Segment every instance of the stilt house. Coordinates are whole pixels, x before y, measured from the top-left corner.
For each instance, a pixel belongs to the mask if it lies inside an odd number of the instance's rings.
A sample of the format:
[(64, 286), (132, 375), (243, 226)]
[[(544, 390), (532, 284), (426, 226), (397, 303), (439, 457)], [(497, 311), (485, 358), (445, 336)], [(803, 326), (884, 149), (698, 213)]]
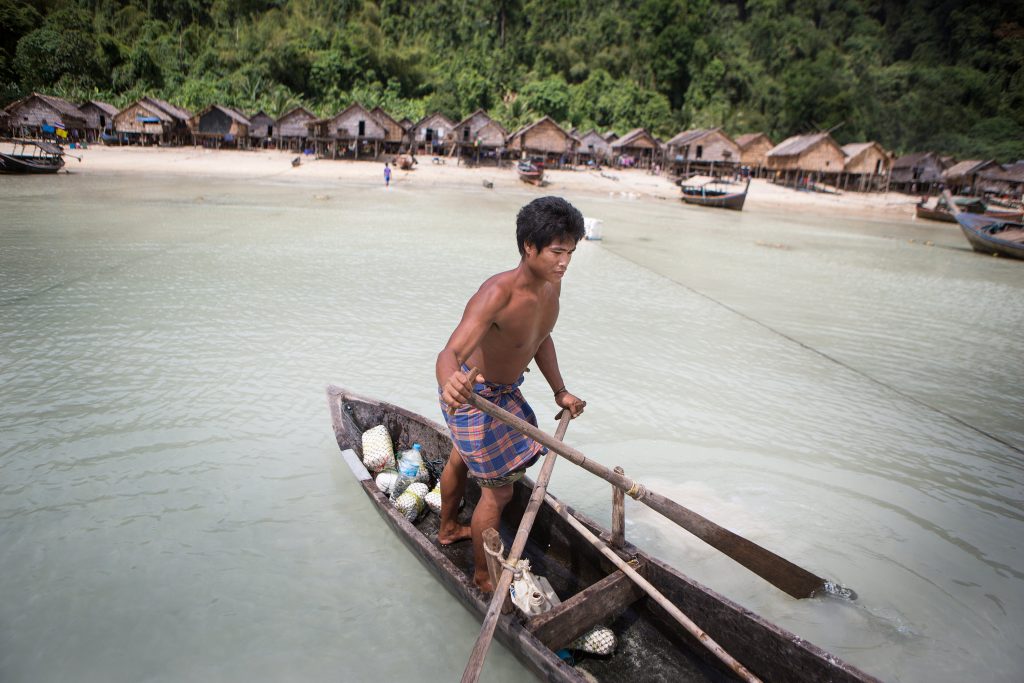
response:
[(385, 153), (399, 153), (407, 142), (406, 137), (406, 129), (397, 121), (386, 112), (382, 107), (378, 106), (369, 112), (385, 130), (385, 136), (382, 144), (382, 148)]
[(740, 162), (741, 152), (738, 144), (734, 141), (720, 128), (696, 129), (680, 132), (666, 143), (667, 155), (673, 175), (688, 177), (695, 172), (712, 176), (716, 175), (716, 170), (731, 173), (736, 165)]
[(232, 108), (220, 105), (211, 105), (191, 119), (190, 123), (195, 141), (205, 147), (235, 147), (241, 149), (247, 148), (249, 144), (250, 130), (250, 121), (242, 114)]
[(985, 169), (979, 173), (979, 188), (982, 192), (1007, 198), (1013, 200), (1020, 201), (1024, 192), (1024, 160), (997, 168)]
[(304, 149), (309, 135), (309, 125), (316, 120), (316, 116), (302, 106), (297, 106), (280, 116), (276, 122), (276, 133), (277, 145), (279, 149), (298, 150)]
[(425, 117), (414, 125), (413, 141), (415, 146), (422, 149), (424, 154), (441, 155), (448, 151), (454, 151), (454, 123), (441, 113), (435, 112)]
[(8, 116), (8, 126), (14, 135), (20, 137), (38, 137), (54, 139), (69, 140), (84, 139), (87, 126), (87, 118), (75, 105), (61, 98), (37, 93), (32, 94), (5, 107)]
[(823, 181), (835, 185), (844, 169), (846, 157), (841, 148), (827, 132), (813, 134), (792, 136), (781, 143), (767, 153), (767, 168), (776, 172), (776, 178), (782, 178), (785, 184), (795, 184), (799, 182)]
[(577, 147), (577, 158), (578, 162), (588, 163), (592, 161), (596, 164), (605, 164), (610, 163), (612, 156), (612, 151), (611, 144), (600, 134), (594, 129), (591, 130), (579, 137), (579, 141)]
[(141, 144), (173, 144), (180, 145), (193, 140), (189, 123), (192, 116), (189, 112), (157, 98), (145, 97), (135, 102), (119, 112), (114, 118), (114, 131), (128, 143)]
[(263, 110), (259, 110), (256, 114), (249, 118), (249, 143), (250, 147), (266, 148), (274, 145), (275, 127), (276, 125), (274, 119), (267, 114)]
[(992, 160), (968, 160), (960, 162), (945, 170), (942, 175), (943, 182), (954, 194), (975, 195), (980, 191), (978, 185), (980, 174), (986, 171), (1002, 170), (1000, 166)]
[(86, 116), (86, 126), (85, 137), (88, 142), (98, 141), (104, 133), (109, 134), (113, 132), (113, 120), (117, 113), (117, 109), (113, 105), (103, 102), (93, 100), (84, 103), (77, 108)]
[(892, 163), (890, 175), (890, 189), (913, 193), (929, 194), (942, 180), (942, 173), (952, 165), (952, 160), (932, 152), (921, 152), (901, 156)]
[(317, 154), (322, 157), (329, 157), (334, 159), (348, 157), (357, 159), (361, 157), (378, 158), (386, 136), (386, 130), (371, 113), (358, 103), (354, 103), (333, 117), (316, 121), (311, 124), (313, 131)]
[(554, 159), (560, 163), (570, 157), (575, 151), (576, 140), (547, 115), (540, 119), (517, 130), (508, 139), (508, 150), (522, 157), (538, 156), (545, 160)]
[(775, 146), (764, 132), (757, 132), (737, 136), (735, 141), (740, 151), (739, 164), (748, 167), (754, 175), (758, 175), (760, 170), (766, 166), (767, 153)]
[(455, 141), (458, 156), (465, 159), (470, 163), (478, 165), (485, 160), (493, 161), (498, 166), (501, 162), (501, 155), (504, 149), (508, 132), (497, 122), (490, 117), (484, 109), (478, 109), (454, 126)]
[(862, 191), (877, 191), (885, 189), (887, 185), (891, 164), (891, 155), (875, 141), (860, 143), (853, 143), (842, 146), (842, 150), (846, 156), (841, 188)]
[(643, 168), (649, 168), (655, 163), (661, 160), (661, 147), (658, 141), (649, 132), (642, 128), (637, 128), (628, 132), (610, 144), (615, 162), (620, 166)]

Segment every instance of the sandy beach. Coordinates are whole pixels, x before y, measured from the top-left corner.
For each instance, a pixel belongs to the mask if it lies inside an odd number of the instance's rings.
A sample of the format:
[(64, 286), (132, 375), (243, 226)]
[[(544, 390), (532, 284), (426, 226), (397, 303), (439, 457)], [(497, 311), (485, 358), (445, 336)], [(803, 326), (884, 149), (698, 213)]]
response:
[[(302, 163), (294, 168), (290, 162), (299, 155), (294, 152), (267, 150), (252, 151), (214, 150), (197, 147), (170, 148), (95, 146), (72, 152), (83, 160), (68, 159), (67, 170), (73, 173), (135, 173), (284, 180), (317, 185), (338, 180), (362, 184), (383, 183), (383, 165), (387, 157), (372, 161), (330, 160), (301, 156)], [(769, 209), (815, 213), (831, 213), (877, 220), (914, 220), (915, 197), (897, 192), (881, 193), (844, 192), (836, 195), (796, 191), (756, 179), (751, 183), (745, 210)], [(669, 178), (642, 170), (606, 168), (602, 170), (548, 170), (543, 191), (550, 193), (583, 194), (657, 200), (679, 200), (679, 190)], [(451, 158), (435, 164), (430, 157), (421, 157), (412, 171), (393, 170), (392, 184), (397, 187), (419, 188), (444, 187), (479, 187), (491, 182), (496, 191), (525, 188), (512, 166), (500, 169), (490, 166), (468, 168)]]

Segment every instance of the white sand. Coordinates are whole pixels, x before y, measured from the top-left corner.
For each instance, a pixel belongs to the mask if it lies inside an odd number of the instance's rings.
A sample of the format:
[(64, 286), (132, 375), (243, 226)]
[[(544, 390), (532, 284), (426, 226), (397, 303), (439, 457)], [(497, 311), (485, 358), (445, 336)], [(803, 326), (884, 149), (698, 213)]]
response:
[[(83, 156), (83, 162), (68, 159), (68, 169), (76, 173), (143, 173), (246, 178), (280, 178), (301, 183), (305, 179), (318, 183), (327, 180), (345, 180), (383, 183), (383, 158), (377, 161), (323, 160), (282, 151), (267, 150), (253, 151), (211, 150), (198, 147), (165, 148), (145, 147), (106, 147), (97, 145), (84, 150), (75, 150), (70, 153)], [(883, 193), (844, 192), (835, 195), (797, 191), (775, 185), (763, 180), (753, 180), (744, 209), (768, 208), (892, 220), (913, 220), (916, 197), (895, 192)], [(667, 177), (640, 170), (607, 169), (600, 172), (591, 170), (550, 170), (545, 173), (546, 188), (552, 192), (590, 193), (602, 195), (618, 195), (638, 198), (679, 199), (680, 191)], [(418, 157), (419, 162), (413, 171), (393, 170), (392, 184), (413, 187), (480, 187), (485, 181), (493, 183), (496, 189), (522, 186), (513, 166), (500, 169), (491, 166), (470, 168), (457, 164), (456, 159), (446, 159), (444, 164), (433, 164), (430, 157)], [(301, 156), (302, 164), (292, 168), (290, 160)]]

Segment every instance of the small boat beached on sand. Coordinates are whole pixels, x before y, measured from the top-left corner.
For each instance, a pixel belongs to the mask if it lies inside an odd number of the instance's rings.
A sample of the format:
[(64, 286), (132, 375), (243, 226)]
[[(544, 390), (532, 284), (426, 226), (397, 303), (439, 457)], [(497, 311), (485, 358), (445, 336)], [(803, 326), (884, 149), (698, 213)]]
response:
[(0, 172), (12, 174), (33, 174), (56, 173), (64, 166), (63, 151), (58, 145), (49, 142), (17, 139), (0, 140)]
[(968, 241), (976, 252), (1024, 260), (1024, 223), (1004, 220), (987, 215), (964, 212), (957, 207), (953, 210), (955, 218)]
[(695, 176), (679, 183), (682, 191), (682, 201), (689, 204), (741, 211), (743, 207), (750, 183), (749, 178), (742, 191), (732, 187), (732, 183), (705, 176)]
[(543, 182), (544, 169), (544, 165), (543, 161), (523, 160), (517, 163), (517, 170), (520, 180), (532, 184), (539, 185)]
[[(546, 577), (562, 602), (547, 612), (529, 618), (517, 612), (499, 615), (494, 635), (541, 680), (580, 683), (588, 681), (732, 681), (734, 674), (712, 657), (696, 638), (669, 617), (665, 608), (642, 591), (573, 525), (580, 524), (604, 541), (612, 534), (590, 518), (565, 507), (562, 517), (549, 493), (533, 524), (523, 555), (537, 574)], [(327, 394), (336, 439), (351, 472), (380, 515), (439, 581), (471, 611), (482, 617), (488, 609), (490, 596), (479, 591), (472, 580), (472, 545), (468, 542), (442, 547), (437, 541), (438, 516), (431, 512), (412, 524), (377, 486), (361, 461), (363, 433), (379, 425), (385, 426), (397, 451), (419, 442), (432, 477), (440, 476), (452, 447), (447, 430), (436, 422), (391, 404), (353, 394), (345, 389), (330, 385)], [(614, 551), (753, 674), (766, 681), (876, 681), (872, 677), (720, 595), (626, 541)], [(618, 644), (609, 656), (580, 655), (573, 665), (558, 655), (579, 636), (598, 624), (610, 627)], [(513, 498), (504, 511), (499, 532), (507, 549), (526, 509), (534, 484), (526, 477), (514, 485)], [(467, 520), (479, 499), (479, 486), (468, 481), (462, 518)]]

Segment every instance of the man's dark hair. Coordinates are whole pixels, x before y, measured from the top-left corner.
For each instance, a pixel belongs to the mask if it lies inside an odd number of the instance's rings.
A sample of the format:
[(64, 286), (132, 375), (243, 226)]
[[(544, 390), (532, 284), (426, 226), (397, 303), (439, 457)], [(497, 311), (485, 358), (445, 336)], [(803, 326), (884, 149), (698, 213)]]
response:
[(525, 244), (529, 243), (541, 250), (557, 239), (570, 238), (577, 242), (585, 236), (584, 221), (582, 214), (566, 200), (555, 196), (537, 198), (523, 207), (517, 215), (517, 241), (520, 254), (525, 256)]

